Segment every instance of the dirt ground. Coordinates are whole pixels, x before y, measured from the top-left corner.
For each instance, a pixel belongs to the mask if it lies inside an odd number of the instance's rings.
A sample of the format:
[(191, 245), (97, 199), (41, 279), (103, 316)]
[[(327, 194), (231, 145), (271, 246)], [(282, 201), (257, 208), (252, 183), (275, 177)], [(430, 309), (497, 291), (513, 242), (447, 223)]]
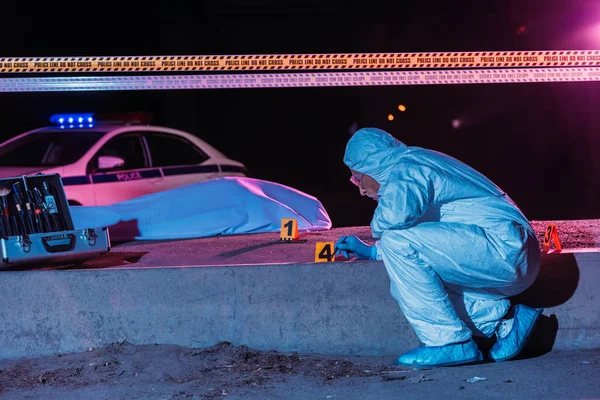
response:
[(386, 377), (396, 369), (389, 365), (378, 365), (368, 366), (348, 361), (321, 358), (312, 356), (301, 356), (295, 353), (284, 354), (273, 351), (269, 352), (254, 351), (243, 346), (236, 347), (225, 341), (209, 348), (195, 349), (171, 345), (134, 345), (127, 342), (119, 342), (100, 349), (91, 349), (87, 352), (62, 355), (57, 358), (47, 357), (6, 365), (0, 375), (0, 384), (4, 389), (13, 388), (35, 390), (44, 387), (69, 388), (76, 389), (89, 386), (108, 385), (164, 385), (182, 387), (174, 395), (184, 398), (193, 393), (208, 399), (225, 396), (234, 388), (251, 388), (274, 382), (285, 382), (287, 376), (296, 375), (324, 382), (346, 377), (382, 375)]
[(301, 399), (366, 399), (411, 398), (459, 398), (463, 399), (552, 398), (600, 398), (600, 351), (585, 351), (562, 353), (549, 353), (541, 356), (500, 363), (487, 363), (459, 367), (417, 370), (391, 365), (394, 357), (334, 357), (258, 351), (224, 342), (208, 348), (188, 348), (171, 345), (135, 345), (125, 342), (118, 342), (105, 347), (84, 352), (32, 359), (0, 362), (0, 399)]

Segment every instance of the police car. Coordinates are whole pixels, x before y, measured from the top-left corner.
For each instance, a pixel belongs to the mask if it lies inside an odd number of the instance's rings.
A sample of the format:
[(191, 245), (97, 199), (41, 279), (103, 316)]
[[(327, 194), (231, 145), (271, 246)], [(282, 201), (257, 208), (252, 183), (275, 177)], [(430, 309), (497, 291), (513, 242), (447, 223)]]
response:
[(0, 144), (0, 177), (17, 177), (24, 175), (60, 173), (69, 205), (107, 205), (151, 193), (168, 190), (185, 185), (225, 176), (246, 176), (245, 164), (231, 159), (203, 140), (187, 132), (165, 127), (149, 125), (151, 115), (143, 113), (131, 113), (104, 117), (90, 113), (80, 114), (57, 114), (50, 117), (51, 125), (26, 132)]

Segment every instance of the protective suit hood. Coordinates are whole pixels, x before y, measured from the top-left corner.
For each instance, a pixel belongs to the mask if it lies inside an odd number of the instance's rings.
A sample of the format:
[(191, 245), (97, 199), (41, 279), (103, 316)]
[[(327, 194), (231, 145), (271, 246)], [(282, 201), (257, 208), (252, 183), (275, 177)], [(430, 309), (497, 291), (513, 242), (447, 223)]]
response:
[(363, 128), (356, 131), (347, 144), (343, 162), (351, 169), (360, 173), (366, 174), (374, 179), (382, 186), (386, 185), (391, 171), (397, 163), (400, 157), (407, 151), (408, 147), (404, 144), (386, 132), (376, 128)]

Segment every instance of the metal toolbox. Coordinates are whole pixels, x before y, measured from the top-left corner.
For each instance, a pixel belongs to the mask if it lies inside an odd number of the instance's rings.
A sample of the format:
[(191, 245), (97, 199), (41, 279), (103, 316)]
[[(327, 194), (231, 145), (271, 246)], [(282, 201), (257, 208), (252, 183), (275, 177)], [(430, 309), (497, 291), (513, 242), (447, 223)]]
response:
[(80, 263), (110, 251), (110, 239), (107, 227), (92, 227), (84, 229), (75, 229), (72, 220), (60, 175), (56, 174), (39, 175), (0, 179), (0, 245), (2, 253), (1, 269), (19, 266), (44, 267), (52, 265), (60, 265)]

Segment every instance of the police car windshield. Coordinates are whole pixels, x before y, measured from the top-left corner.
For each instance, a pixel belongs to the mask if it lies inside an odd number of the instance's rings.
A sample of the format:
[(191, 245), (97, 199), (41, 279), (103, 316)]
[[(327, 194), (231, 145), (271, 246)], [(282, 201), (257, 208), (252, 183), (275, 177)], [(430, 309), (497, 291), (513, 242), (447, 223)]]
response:
[(81, 158), (86, 151), (103, 136), (106, 132), (99, 131), (68, 129), (70, 130), (50, 131), (42, 131), (26, 135), (5, 145), (0, 147), (0, 166), (9, 167), (20, 167), (57, 166), (69, 164), (74, 162)]

